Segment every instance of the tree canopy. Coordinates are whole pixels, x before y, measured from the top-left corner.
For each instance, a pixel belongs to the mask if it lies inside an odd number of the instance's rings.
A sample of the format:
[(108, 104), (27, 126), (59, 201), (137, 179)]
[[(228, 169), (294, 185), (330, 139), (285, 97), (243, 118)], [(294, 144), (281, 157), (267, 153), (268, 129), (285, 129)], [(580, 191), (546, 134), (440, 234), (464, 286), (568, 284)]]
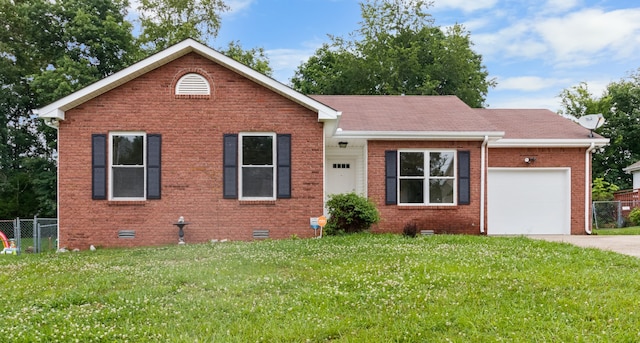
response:
[[(56, 215), (56, 132), (37, 119), (34, 110), (67, 95), (120, 70), (156, 51), (190, 37), (203, 42), (210, 41), (216, 37), (220, 24), (220, 14), (228, 8), (222, 0), (141, 0), (140, 35), (134, 36), (134, 23), (127, 19), (129, 0), (0, 0), (0, 64), (0, 219), (6, 218)], [(224, 53), (268, 75), (272, 72), (268, 60), (261, 48), (244, 50), (238, 42), (231, 42)]]
[(640, 69), (632, 73), (618, 81), (610, 83), (600, 97), (594, 96), (588, 89), (588, 85), (583, 83), (561, 92), (562, 108), (561, 112), (579, 117), (586, 114), (602, 113), (606, 121), (604, 125), (595, 131), (605, 137), (610, 139), (609, 145), (594, 152), (594, 157), (592, 173), (594, 179), (599, 178), (622, 189), (632, 188), (631, 176), (622, 170), (640, 159)]
[(18, 1), (0, 0), (0, 24), (5, 28), (0, 34), (0, 111), (0, 218), (37, 215), (55, 216), (55, 201), (56, 177), (54, 156), (55, 150), (55, 131), (44, 126), (33, 114), (33, 110), (127, 66), (137, 54), (131, 33), (132, 25), (125, 20), (127, 1), (97, 0), (68, 0), (55, 2), (44, 0), (28, 0)]
[(157, 52), (183, 40), (189, 38), (204, 42), (217, 36), (220, 26), (220, 13), (227, 11), (229, 7), (221, 0), (140, 0), (139, 13), (142, 32), (139, 37), (139, 42), (142, 47), (149, 52)]
[(488, 78), (488, 73), (482, 62), (482, 57), (471, 49), (472, 44), (469, 33), (462, 26), (457, 24), (447, 29), (434, 26), (430, 15), (426, 11), (432, 3), (418, 0), (369, 0), (361, 4), (362, 21), (358, 30), (350, 35), (350, 39), (331, 37), (331, 43), (321, 46), (310, 59), (299, 66), (291, 80), (294, 89), (306, 94), (419, 95), (455, 95), (472, 107), (483, 107), (489, 88), (495, 86), (495, 81)]

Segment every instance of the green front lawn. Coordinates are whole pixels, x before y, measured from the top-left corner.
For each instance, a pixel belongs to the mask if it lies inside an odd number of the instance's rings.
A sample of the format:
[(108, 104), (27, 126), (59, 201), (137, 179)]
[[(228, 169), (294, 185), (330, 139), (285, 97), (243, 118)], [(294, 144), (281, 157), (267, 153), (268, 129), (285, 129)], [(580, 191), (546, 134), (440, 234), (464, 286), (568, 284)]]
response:
[(222, 243), (56, 254), (0, 256), (0, 288), (4, 294), (4, 305), (0, 314), (0, 338), (12, 342), (424, 342), (528, 342), (632, 342), (640, 340), (640, 277), (640, 259), (608, 252), (524, 238), (435, 235), (413, 239), (400, 236), (363, 234), (354, 236), (317, 239)]
[(640, 235), (640, 227), (628, 227), (624, 228), (620, 228), (602, 229), (594, 229), (593, 232), (598, 235)]

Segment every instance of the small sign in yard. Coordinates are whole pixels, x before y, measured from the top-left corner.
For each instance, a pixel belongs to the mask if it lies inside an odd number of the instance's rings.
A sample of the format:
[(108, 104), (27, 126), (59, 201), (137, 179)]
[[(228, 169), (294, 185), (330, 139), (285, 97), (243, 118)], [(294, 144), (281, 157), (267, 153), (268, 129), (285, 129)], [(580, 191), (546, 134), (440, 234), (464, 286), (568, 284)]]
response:
[[(315, 232), (317, 229), (323, 229), (327, 222), (327, 219), (324, 215), (319, 217), (311, 217), (310, 220), (310, 226)], [(322, 235), (322, 230), (320, 232), (320, 238)]]
[(311, 217), (310, 220), (310, 227), (315, 230), (319, 229), (320, 227), (319, 223), (318, 222), (319, 217)]
[(319, 217), (318, 218), (318, 225), (323, 228), (324, 228), (325, 224), (326, 226), (327, 220), (325, 216), (321, 216)]

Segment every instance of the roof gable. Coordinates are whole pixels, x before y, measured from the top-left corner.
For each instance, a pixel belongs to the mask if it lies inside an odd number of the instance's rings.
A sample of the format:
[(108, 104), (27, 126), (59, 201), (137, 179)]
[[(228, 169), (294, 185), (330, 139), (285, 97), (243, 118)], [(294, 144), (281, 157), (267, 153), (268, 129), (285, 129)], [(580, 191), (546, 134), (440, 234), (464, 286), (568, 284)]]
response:
[(341, 113), (307, 96), (302, 94), (279, 82), (196, 41), (192, 39), (187, 39), (128, 67), (67, 96), (37, 110), (39, 118), (51, 120), (64, 120), (66, 111), (115, 88), (146, 73), (192, 52), (196, 53), (229, 69), (305, 107), (318, 113), (318, 120), (337, 119)]

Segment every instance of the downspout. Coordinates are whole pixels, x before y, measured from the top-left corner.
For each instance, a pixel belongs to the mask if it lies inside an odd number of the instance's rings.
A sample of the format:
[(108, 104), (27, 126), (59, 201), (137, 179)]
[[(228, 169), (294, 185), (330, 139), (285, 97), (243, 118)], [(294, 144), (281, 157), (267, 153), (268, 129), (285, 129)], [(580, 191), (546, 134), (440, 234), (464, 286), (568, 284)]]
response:
[(486, 148), (489, 140), (488, 135), (485, 135), (481, 148), (481, 182), (480, 193), (481, 191), (480, 200), (480, 230), (481, 234), (485, 233), (485, 195), (486, 189), (485, 191), (486, 167), (485, 169), (486, 161)]
[(591, 210), (590, 195), (590, 180), (591, 174), (590, 169), (591, 153), (595, 148), (595, 143), (591, 141), (591, 145), (587, 149), (585, 155), (585, 231), (588, 235), (592, 235), (590, 215)]
[[(60, 238), (60, 229), (59, 231), (60, 224), (60, 220), (59, 222), (60, 217), (59, 213), (60, 209), (59, 188), (60, 177), (59, 176), (58, 159), (56, 159), (56, 215), (58, 226), (56, 243), (58, 241), (58, 245), (56, 246), (56, 250), (60, 248), (59, 246)], [(43, 118), (43, 122), (48, 126), (56, 130), (56, 152), (59, 152), (59, 118)], [(38, 114), (35, 110), (33, 114)]]

